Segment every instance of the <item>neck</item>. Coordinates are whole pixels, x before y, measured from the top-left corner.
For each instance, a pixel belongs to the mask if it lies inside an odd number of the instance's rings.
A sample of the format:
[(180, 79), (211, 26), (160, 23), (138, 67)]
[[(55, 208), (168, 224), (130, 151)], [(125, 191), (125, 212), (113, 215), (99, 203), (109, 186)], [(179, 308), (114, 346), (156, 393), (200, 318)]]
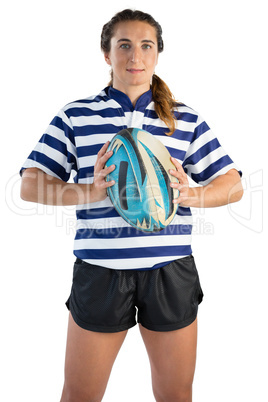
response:
[(116, 89), (126, 94), (129, 98), (134, 108), (135, 106), (137, 101), (140, 97), (140, 96), (146, 92), (150, 89), (150, 85), (138, 86), (133, 86), (125, 88), (126, 87), (121, 87), (120, 85), (116, 85), (113, 83), (112, 85), (114, 89)]

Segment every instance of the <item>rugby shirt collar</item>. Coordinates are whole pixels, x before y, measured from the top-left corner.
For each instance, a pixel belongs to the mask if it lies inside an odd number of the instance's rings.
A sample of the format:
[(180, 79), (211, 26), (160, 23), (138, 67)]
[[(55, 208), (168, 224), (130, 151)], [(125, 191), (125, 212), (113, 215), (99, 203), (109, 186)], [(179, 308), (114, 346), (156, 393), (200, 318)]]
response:
[(107, 89), (108, 96), (112, 99), (113, 99), (120, 104), (124, 111), (125, 112), (131, 111), (132, 113), (135, 109), (137, 111), (144, 112), (147, 106), (151, 103), (152, 99), (152, 93), (151, 89), (146, 92), (139, 97), (134, 108), (128, 96), (124, 93), (110, 86)]

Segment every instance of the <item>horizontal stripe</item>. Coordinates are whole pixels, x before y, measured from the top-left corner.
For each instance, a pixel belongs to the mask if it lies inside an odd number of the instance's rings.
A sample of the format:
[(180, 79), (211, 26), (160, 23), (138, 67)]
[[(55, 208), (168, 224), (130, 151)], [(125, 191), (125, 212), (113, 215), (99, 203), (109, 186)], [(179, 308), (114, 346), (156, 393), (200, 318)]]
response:
[(66, 172), (65, 168), (55, 161), (44, 154), (42, 152), (42, 154), (36, 151), (33, 151), (28, 158), (29, 160), (33, 161), (37, 161), (39, 164), (49, 168), (53, 173), (57, 172), (57, 176), (62, 180), (67, 182), (68, 181), (70, 176), (70, 172)]
[(195, 174), (200, 174), (209, 166), (218, 162), (222, 157), (226, 156), (226, 155), (225, 151), (221, 148), (217, 148), (208, 155), (204, 157), (195, 164), (191, 164), (191, 166), (187, 165), (185, 167), (187, 168), (188, 174), (192, 175)]
[[(89, 239), (98, 239), (99, 242), (102, 239), (117, 239), (127, 238), (138, 237), (142, 238), (150, 236), (162, 238), (162, 245), (163, 243), (163, 236), (167, 235), (172, 236), (177, 236), (181, 235), (190, 236), (192, 231), (192, 224), (184, 225), (178, 225), (172, 224), (167, 227), (161, 231), (150, 234), (138, 230), (133, 227), (129, 226), (125, 227), (103, 228), (91, 229), (78, 229), (76, 235), (76, 240), (80, 240), (85, 238)], [(175, 238), (176, 245), (180, 241), (179, 238)], [(189, 237), (187, 240), (189, 241)]]
[(82, 100), (75, 101), (68, 104), (63, 108), (63, 110), (68, 117), (72, 117), (72, 111), (73, 109), (86, 108), (93, 111), (99, 111), (97, 112), (107, 109), (117, 109), (118, 105), (112, 100), (105, 101), (102, 99), (98, 101), (98, 98), (94, 97)]
[(107, 197), (105, 200), (93, 203), (81, 204), (77, 205), (76, 207), (77, 211), (86, 209), (97, 208), (104, 208), (112, 206), (112, 204), (109, 198)]
[(37, 168), (41, 170), (47, 174), (51, 176), (55, 177), (62, 180), (61, 177), (56, 174), (50, 169), (43, 164), (37, 161), (29, 159), (27, 159), (24, 164), (20, 171), (20, 175), (24, 172), (22, 171), (28, 168)]
[[(110, 201), (108, 202), (109, 198), (107, 196), (107, 202), (97, 203), (87, 204), (83, 209), (82, 206), (77, 206), (77, 211), (76, 209), (77, 216), (81, 219), (96, 219), (100, 217), (100, 216), (107, 217), (112, 217), (119, 216), (119, 215), (114, 208), (111, 202)], [(180, 207), (179, 206), (172, 222), (177, 224), (181, 223), (177, 220), (181, 220), (185, 217), (191, 217), (191, 212), (189, 208)]]
[(50, 126), (54, 126), (59, 129), (61, 129), (64, 133), (66, 137), (74, 143), (73, 134), (73, 132), (72, 127), (66, 124), (62, 118), (58, 116), (55, 116), (53, 120), (51, 121)]
[(194, 131), (195, 140), (205, 133), (210, 130), (210, 129), (206, 122), (204, 121), (203, 121), (198, 125), (197, 126)]
[(186, 122), (192, 123), (196, 123), (197, 119), (197, 118), (196, 114), (192, 114), (188, 112), (190, 111), (182, 112), (181, 113), (180, 108), (177, 114), (176, 112), (175, 114), (177, 117), (177, 118), (182, 120)]
[(183, 151), (187, 151), (189, 146), (189, 140), (182, 136), (182, 138), (178, 138), (176, 135), (174, 138), (172, 134), (172, 136), (168, 136), (164, 134), (165, 135), (159, 136), (161, 135), (154, 135), (157, 139), (165, 145), (168, 149), (178, 149)]
[(72, 116), (72, 123), (74, 128), (77, 127), (89, 126), (93, 125), (94, 126), (107, 125), (111, 125), (120, 126), (122, 123), (122, 116), (104, 117), (97, 115), (98, 116), (94, 115), (91, 116), (82, 116), (76, 117)]
[[(161, 131), (161, 127), (162, 129), (163, 136), (165, 131), (167, 131), (167, 128), (164, 122), (159, 119), (153, 119), (146, 117), (145, 117), (143, 121), (145, 126), (146, 126), (148, 131), (151, 132), (151, 126), (152, 126), (154, 130), (158, 129), (160, 133)], [(176, 122), (176, 130), (178, 130), (178, 132), (185, 132), (192, 133), (196, 126), (195, 123), (180, 120)]]
[(70, 107), (66, 113), (66, 114), (72, 117), (72, 121), (76, 118), (81, 118), (94, 117), (95, 119), (96, 111), (97, 110), (98, 110), (98, 114), (100, 118), (113, 118), (115, 114), (115, 108), (110, 107), (108, 109), (107, 105), (103, 104), (103, 108), (99, 107), (101, 105), (97, 103), (98, 107), (98, 108), (94, 107), (93, 108), (91, 104), (91, 107), (85, 107), (85, 105), (78, 105), (74, 104), (74, 105), (71, 109)]
[[(181, 236), (178, 240), (178, 236), (159, 235), (161, 236), (135, 236), (135, 244), (133, 244), (133, 239), (129, 237), (112, 238), (108, 237), (100, 239), (101, 238), (90, 238), (91, 249), (100, 250), (108, 250), (112, 249), (119, 250), (126, 249), (128, 254), (132, 254), (132, 250), (143, 249), (150, 249), (156, 247), (163, 248), (171, 247), (184, 246), (190, 244), (191, 240), (191, 236), (187, 235)], [(75, 239), (75, 250), (84, 249), (84, 239)]]
[[(138, 247), (134, 249), (135, 253), (130, 257), (133, 259), (148, 258), (156, 256), (163, 257), (167, 257), (181, 255), (187, 255), (188, 250), (191, 250), (189, 245), (181, 246), (175, 246), (153, 247), (146, 247), (148, 248)], [(89, 248), (91, 249), (82, 249), (76, 250), (76, 254), (80, 255), (82, 260), (90, 258), (95, 260), (102, 259), (102, 260), (109, 259), (115, 259), (120, 260), (129, 259), (129, 250), (125, 249), (120, 249), (120, 253), (118, 249), (107, 249), (103, 250), (95, 249)]]
[(226, 174), (229, 170), (233, 169), (237, 170), (240, 175), (241, 176), (242, 176), (242, 172), (241, 171), (236, 164), (232, 163), (226, 165), (216, 172), (215, 174), (211, 176), (206, 180), (199, 182), (200, 185), (204, 186), (208, 184), (213, 180), (219, 176), (222, 175)]
[[(74, 128), (75, 133), (75, 137), (92, 135), (93, 134), (101, 134), (99, 135), (106, 134), (112, 134), (114, 135), (118, 133), (122, 129), (127, 127), (126, 125), (118, 126), (110, 124), (100, 124), (98, 125), (93, 125), (79, 126)], [(125, 123), (125, 119), (124, 122)]]
[[(44, 134), (44, 135), (48, 135), (56, 141), (59, 141), (65, 145), (67, 150), (73, 154), (74, 155), (76, 155), (76, 148), (74, 142), (73, 135), (71, 139), (66, 136), (64, 130), (55, 126), (51, 125), (49, 125)], [(47, 142), (46, 140), (43, 142)]]
[(78, 178), (79, 176), (79, 183), (80, 181), (81, 180), (86, 179), (85, 184), (89, 178), (90, 180), (94, 175), (94, 166), (92, 165), (90, 166), (89, 166), (82, 168), (79, 169)]
[(199, 183), (200, 181), (204, 181), (207, 180), (223, 167), (232, 163), (232, 161), (229, 156), (226, 155), (216, 161), (212, 164), (210, 165), (200, 173), (198, 174), (191, 174), (192, 179), (196, 182)]
[[(43, 142), (39, 142), (36, 146), (35, 151), (36, 152), (43, 155), (52, 160), (62, 167), (66, 166), (65, 167), (65, 169), (69, 174), (71, 171), (72, 167), (72, 163), (70, 163), (67, 159), (75, 161), (75, 158), (67, 152), (63, 153), (63, 149), (59, 150), (50, 146)], [(45, 139), (42, 137), (41, 141)]]
[(77, 148), (77, 154), (78, 158), (87, 157), (92, 155), (97, 156), (97, 154), (101, 148), (104, 144), (102, 142), (101, 144), (97, 144), (86, 146), (81, 146)]
[(90, 219), (90, 220), (94, 219), (98, 219), (101, 215), (103, 219), (104, 218), (118, 217), (119, 215), (112, 205), (111, 206), (110, 208), (95, 208), (85, 209), (78, 211), (77, 212), (77, 217), (82, 220)]
[(79, 163), (80, 169), (91, 167), (94, 167), (95, 164), (97, 159), (97, 155), (95, 153), (94, 155), (90, 155), (82, 157), (79, 158)]
[(215, 137), (214, 133), (210, 130), (207, 130), (204, 135), (200, 135), (199, 137), (189, 144), (189, 145), (188, 149), (186, 153), (185, 160), (186, 160), (192, 155), (197, 152), (201, 148), (211, 141), (212, 141), (216, 138)]
[(49, 134), (44, 134), (41, 138), (39, 142), (39, 143), (43, 143), (44, 145), (48, 145), (48, 146), (57, 150), (63, 154), (67, 154), (67, 148), (66, 143), (53, 136), (47, 135)]
[[(102, 230), (102, 229), (106, 228), (113, 229), (115, 228), (119, 230), (122, 228), (126, 227), (130, 227), (130, 225), (124, 220), (120, 216), (116, 217), (109, 217), (105, 218), (85, 219), (77, 219), (77, 230), (81, 230), (82, 231), (86, 229)], [(170, 225), (170, 226), (178, 224), (185, 225), (187, 226), (192, 224), (192, 217), (190, 216), (186, 216), (182, 217), (176, 215)]]
[(180, 258), (182, 258), (192, 254), (191, 246), (184, 249), (181, 249), (179, 254), (171, 256), (168, 260), (166, 256), (162, 257), (160, 256), (148, 258), (142, 257), (144, 258), (125, 259), (121, 260), (113, 259), (98, 259), (86, 258), (84, 252), (74, 250), (75, 257), (82, 259), (86, 262), (90, 264), (102, 266), (112, 269), (122, 269), (126, 270), (131, 269), (154, 269), (160, 266), (163, 266), (170, 262)]
[[(206, 158), (211, 152), (217, 149), (220, 149), (220, 145), (218, 140), (216, 139), (214, 139), (208, 142), (204, 145), (196, 152), (189, 157), (184, 160), (184, 164), (185, 166), (191, 164), (189, 165), (194, 165), (200, 162), (202, 158)], [(221, 151), (224, 152), (224, 150)]]
[(75, 141), (76, 141), (76, 145), (78, 149), (85, 147), (100, 145), (102, 146), (104, 144), (108, 141), (112, 141), (111, 140), (117, 132), (118, 131), (111, 133), (103, 133), (103, 132), (98, 134), (94, 133), (87, 136), (82, 137), (76, 136)]

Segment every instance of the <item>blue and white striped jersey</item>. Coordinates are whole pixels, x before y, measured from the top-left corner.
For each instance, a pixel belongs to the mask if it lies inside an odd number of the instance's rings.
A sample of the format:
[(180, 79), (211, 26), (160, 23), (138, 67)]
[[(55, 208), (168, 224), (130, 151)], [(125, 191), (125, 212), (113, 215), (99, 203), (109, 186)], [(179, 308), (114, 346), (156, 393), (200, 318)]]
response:
[[(177, 120), (177, 129), (171, 137), (165, 134), (168, 130), (164, 122), (159, 119), (155, 111), (151, 91), (144, 93), (138, 100), (134, 108), (127, 95), (111, 87), (107, 87), (98, 95), (70, 103), (59, 111), (24, 164), (22, 168), (36, 167), (51, 175), (67, 182), (70, 178), (72, 171), (75, 183), (92, 183), (94, 167), (98, 152), (105, 142), (112, 139), (117, 132), (125, 128), (134, 127), (145, 130), (156, 136), (167, 148), (172, 156), (180, 162), (191, 179), (201, 185), (205, 185), (218, 176), (234, 168), (239, 170), (224, 150), (206, 123), (198, 113), (185, 105), (179, 105), (175, 113)], [(171, 224), (160, 232), (146, 233), (138, 230), (128, 224), (118, 214), (107, 196), (104, 201), (85, 205), (76, 205), (77, 225), (74, 243), (74, 252), (75, 256), (89, 263), (115, 269), (156, 269), (174, 260), (191, 254), (192, 215), (190, 208), (179, 207), (176, 215)]]

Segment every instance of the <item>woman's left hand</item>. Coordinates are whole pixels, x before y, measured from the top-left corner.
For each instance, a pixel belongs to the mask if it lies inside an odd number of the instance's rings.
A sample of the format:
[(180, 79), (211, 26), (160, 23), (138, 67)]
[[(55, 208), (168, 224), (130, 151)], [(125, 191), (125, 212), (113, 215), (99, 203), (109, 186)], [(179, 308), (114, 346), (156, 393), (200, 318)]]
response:
[(190, 189), (188, 178), (182, 166), (175, 158), (170, 158), (176, 168), (170, 170), (170, 174), (178, 179), (179, 183), (170, 183), (171, 187), (178, 189), (180, 193), (178, 198), (173, 200), (174, 203), (179, 204), (184, 207), (196, 207), (201, 208), (216, 207), (239, 201), (242, 197), (243, 193), (243, 189), (239, 172), (235, 169), (231, 169), (224, 174), (220, 175), (204, 186), (192, 187)]
[(190, 190), (188, 178), (182, 166), (175, 158), (171, 157), (171, 162), (175, 165), (176, 169), (172, 169), (170, 170), (170, 174), (178, 179), (178, 183), (171, 182), (173, 183), (169, 184), (174, 188), (179, 190), (179, 196), (178, 198), (173, 200), (174, 203), (179, 203), (182, 207), (185, 201), (186, 203), (189, 198), (190, 194)]

